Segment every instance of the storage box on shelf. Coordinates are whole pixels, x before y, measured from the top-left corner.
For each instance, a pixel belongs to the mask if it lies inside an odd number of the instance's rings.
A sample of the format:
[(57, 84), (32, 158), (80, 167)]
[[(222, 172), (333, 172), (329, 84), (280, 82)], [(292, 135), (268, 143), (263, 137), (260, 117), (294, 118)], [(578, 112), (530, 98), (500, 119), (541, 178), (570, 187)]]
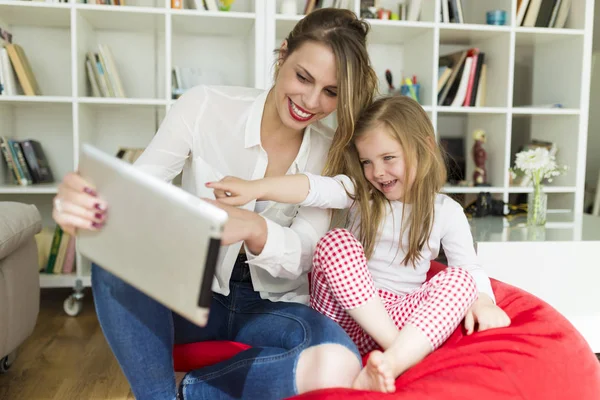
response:
[[(84, 3), (79, 0), (68, 3), (46, 3), (12, 0), (0, 0), (0, 25), (13, 33), (14, 41), (24, 47), (44, 96), (0, 96), (0, 135), (22, 139), (33, 138), (42, 143), (58, 181), (78, 164), (77, 151), (81, 142), (89, 142), (112, 154), (120, 147), (143, 147), (149, 142), (172, 103), (173, 80), (187, 73), (192, 74), (191, 82), (269, 88), (273, 78), (275, 56), (273, 52), (303, 15), (305, 0), (296, 0), (296, 15), (280, 14), (282, 0), (236, 0), (229, 12), (171, 8), (171, 0), (127, 0), (124, 6)], [(590, 0), (573, 0), (564, 28), (527, 28), (516, 25), (517, 0), (461, 0), (464, 23), (442, 23), (440, 0), (421, 1), (422, 8), (417, 21), (368, 20), (371, 26), (367, 47), (380, 82), (380, 93), (389, 93), (384, 71), (391, 70), (394, 87), (399, 90), (402, 77), (411, 78), (415, 74), (420, 87), (420, 102), (431, 118), (438, 137), (462, 138), (466, 163), (466, 179), (472, 179), (473, 166), (471, 152), (473, 131), (479, 129), (486, 131), (487, 171), (491, 188), (447, 186), (444, 190), (468, 204), (482, 190), (492, 192), (493, 198), (512, 203), (520, 201), (531, 189), (512, 185), (508, 171), (520, 146), (534, 139), (556, 142), (558, 162), (569, 166), (569, 172), (547, 186), (550, 209), (569, 210), (574, 219), (583, 211), (584, 165), (594, 1)], [(443, 54), (475, 47), (485, 53), (486, 75), (484, 106), (454, 107), (437, 105), (438, 60)], [(85, 66), (86, 52), (98, 52), (98, 44), (106, 44), (110, 49), (125, 92), (125, 98), (92, 97)], [(42, 212), (45, 226), (52, 226), (51, 203), (56, 185), (19, 187), (0, 181), (0, 199), (35, 203)], [(67, 277), (42, 277), (44, 286), (89, 285), (89, 265), (78, 261), (77, 274)], [(486, 25), (486, 11), (500, 9), (507, 11), (507, 24), (503, 26)], [(380, 5), (397, 13), (397, 0), (381, 0)], [(360, 13), (360, 0), (343, 1), (355, 13)], [(562, 103), (563, 109), (545, 108), (550, 103)], [(180, 75), (173, 76), (172, 69), (180, 67)], [(326, 121), (335, 126), (334, 116)]]

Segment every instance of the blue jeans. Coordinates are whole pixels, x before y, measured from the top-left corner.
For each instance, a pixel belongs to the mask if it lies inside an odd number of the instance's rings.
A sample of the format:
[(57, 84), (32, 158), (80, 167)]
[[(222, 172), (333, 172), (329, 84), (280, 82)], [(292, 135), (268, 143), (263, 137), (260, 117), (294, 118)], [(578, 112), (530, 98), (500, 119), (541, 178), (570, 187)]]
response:
[(231, 340), (253, 346), (226, 361), (188, 373), (179, 388), (179, 397), (186, 400), (215, 399), (280, 399), (297, 394), (295, 371), (300, 353), (311, 346), (328, 343), (336, 343), (347, 347), (360, 359), (356, 346), (338, 324), (307, 306), (297, 303), (275, 302), (264, 300), (253, 289), (248, 268), (238, 258), (231, 277), (229, 297), (214, 293), (207, 326), (199, 327), (178, 315), (98, 266), (92, 264), (92, 287), (97, 315), (104, 334), (124, 373), (137, 399), (175, 400), (177, 393), (172, 354), (174, 344), (214, 340)]

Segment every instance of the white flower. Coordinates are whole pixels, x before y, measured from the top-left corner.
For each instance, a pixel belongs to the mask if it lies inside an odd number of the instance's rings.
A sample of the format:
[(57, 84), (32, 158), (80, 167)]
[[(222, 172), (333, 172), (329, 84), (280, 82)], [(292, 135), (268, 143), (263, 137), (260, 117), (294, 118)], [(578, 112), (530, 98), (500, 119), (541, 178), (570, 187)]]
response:
[(524, 175), (529, 176), (535, 185), (539, 185), (543, 179), (548, 179), (550, 183), (553, 177), (559, 176), (561, 174), (566, 170), (566, 167), (559, 167), (556, 162), (554, 155), (551, 155), (547, 148), (539, 147), (535, 149), (519, 152), (516, 156), (515, 165), (515, 169), (520, 170)]

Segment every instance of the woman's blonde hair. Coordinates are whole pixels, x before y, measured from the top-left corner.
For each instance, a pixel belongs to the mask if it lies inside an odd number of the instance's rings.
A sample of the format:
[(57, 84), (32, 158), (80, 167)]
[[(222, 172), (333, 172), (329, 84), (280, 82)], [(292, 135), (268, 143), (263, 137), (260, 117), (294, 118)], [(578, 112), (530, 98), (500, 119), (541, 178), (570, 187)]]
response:
[[(275, 50), (276, 55), (284, 59), (305, 43), (310, 42), (324, 44), (332, 50), (337, 63), (337, 129), (327, 158), (324, 175), (333, 175), (344, 172), (340, 168), (343, 164), (343, 154), (351, 140), (356, 121), (361, 111), (371, 103), (377, 89), (378, 81), (377, 77), (371, 66), (366, 44), (366, 38), (369, 31), (369, 25), (364, 21), (359, 19), (352, 11), (344, 9), (326, 8), (313, 11), (298, 22), (286, 38), (287, 48), (284, 55), (280, 49)], [(279, 73), (276, 67), (275, 76)]]
[[(357, 123), (351, 146), (345, 154), (345, 160), (348, 170), (348, 174), (355, 182), (355, 201), (360, 211), (360, 222), (355, 212), (355, 219), (350, 224), (359, 228), (359, 239), (363, 245), (367, 259), (372, 255), (379, 234), (389, 200), (365, 178), (355, 142), (374, 129), (383, 129), (398, 141), (403, 151), (405, 160), (405, 174), (401, 232), (399, 239), (399, 246), (403, 246), (402, 238), (408, 228), (408, 248), (404, 250), (406, 255), (401, 263), (416, 265), (431, 233), (434, 216), (434, 206), (436, 197), (446, 180), (446, 169), (443, 154), (435, 138), (434, 129), (428, 115), (417, 102), (406, 96), (392, 96), (378, 99), (364, 111)], [(410, 214), (406, 215), (405, 208), (408, 203), (411, 207)], [(410, 175), (414, 173), (414, 182), (410, 184)]]

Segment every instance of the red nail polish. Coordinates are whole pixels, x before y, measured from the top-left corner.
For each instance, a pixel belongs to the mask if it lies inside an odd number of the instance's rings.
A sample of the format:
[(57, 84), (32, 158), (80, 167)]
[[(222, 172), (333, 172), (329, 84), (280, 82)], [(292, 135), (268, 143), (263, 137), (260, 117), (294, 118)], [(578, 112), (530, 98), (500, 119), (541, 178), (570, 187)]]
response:
[(93, 227), (97, 229), (101, 228), (103, 225), (102, 223), (92, 222), (91, 226), (92, 224), (92, 228)]
[(98, 219), (103, 219), (104, 215), (105, 214), (99, 213), (95, 213), (95, 218)]
[(93, 196), (97, 196), (96, 192), (93, 189), (86, 187), (84, 188), (84, 192), (88, 194)]
[(105, 211), (105, 207), (100, 204), (101, 203), (97, 203), (94, 205), (94, 209), (95, 208), (100, 211)]

